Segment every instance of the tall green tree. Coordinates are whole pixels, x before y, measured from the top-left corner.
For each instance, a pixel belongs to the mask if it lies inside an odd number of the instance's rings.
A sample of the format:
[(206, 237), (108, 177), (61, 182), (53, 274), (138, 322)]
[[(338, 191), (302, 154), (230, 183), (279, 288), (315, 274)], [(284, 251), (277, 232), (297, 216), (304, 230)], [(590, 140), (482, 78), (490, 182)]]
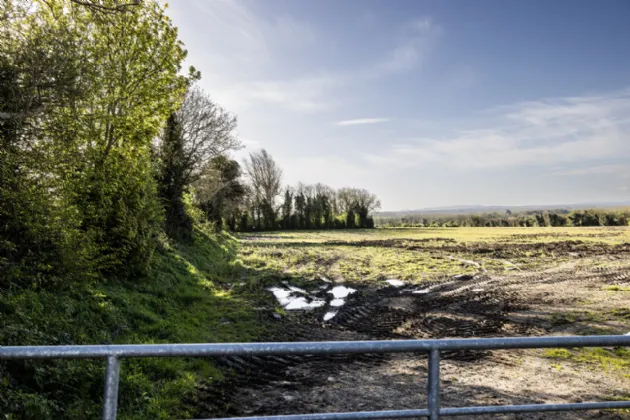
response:
[(284, 229), (289, 229), (293, 228), (291, 214), (292, 216), (293, 198), (293, 194), (288, 186), (285, 190), (284, 198), (282, 206), (282, 224)]
[[(174, 28), (158, 1), (147, 1), (137, 6), (120, 9), (117, 1), (83, 2), (65, 0), (3, 2), (2, 37), (0, 52), (4, 81), (11, 79), (11, 89), (19, 100), (4, 104), (0, 118), (20, 128), (12, 147), (19, 160), (7, 159), (20, 167), (9, 172), (28, 174), (31, 190), (39, 203), (32, 213), (55, 223), (54, 247), (80, 249), (81, 256), (71, 260), (85, 262), (98, 271), (116, 272), (123, 275), (141, 272), (146, 268), (161, 228), (162, 211), (158, 200), (150, 146), (169, 115), (177, 109), (190, 79), (179, 74), (186, 54)], [(36, 222), (24, 229), (37, 231)], [(14, 254), (9, 259), (22, 258)]]
[(161, 143), (158, 181), (158, 191), (165, 209), (165, 229), (167, 234), (174, 238), (188, 240), (192, 235), (192, 219), (187, 215), (184, 200), (184, 195), (187, 184), (186, 177), (187, 166), (181, 124), (176, 113), (172, 113), (169, 117), (163, 135), (163, 139)]

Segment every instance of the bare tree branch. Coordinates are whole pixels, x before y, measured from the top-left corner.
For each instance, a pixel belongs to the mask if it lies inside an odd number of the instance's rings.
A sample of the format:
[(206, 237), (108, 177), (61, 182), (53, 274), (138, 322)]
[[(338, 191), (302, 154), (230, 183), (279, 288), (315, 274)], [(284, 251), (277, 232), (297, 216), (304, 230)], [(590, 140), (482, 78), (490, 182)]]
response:
[(265, 149), (258, 152), (250, 153), (249, 160), (245, 160), (244, 164), (246, 173), (249, 179), (252, 190), (255, 200), (259, 201), (265, 199), (269, 205), (274, 206), (275, 198), (280, 194), (282, 183), (282, 170)]
[(220, 155), (224, 155), (229, 151), (241, 149), (242, 144), (234, 134), (237, 124), (236, 117), (211, 100), (209, 96), (200, 88), (193, 86), (187, 92), (181, 107), (177, 113), (182, 129), (182, 135), (184, 143), (184, 156), (187, 166), (186, 179), (191, 182), (200, 175), (202, 169), (209, 160)]

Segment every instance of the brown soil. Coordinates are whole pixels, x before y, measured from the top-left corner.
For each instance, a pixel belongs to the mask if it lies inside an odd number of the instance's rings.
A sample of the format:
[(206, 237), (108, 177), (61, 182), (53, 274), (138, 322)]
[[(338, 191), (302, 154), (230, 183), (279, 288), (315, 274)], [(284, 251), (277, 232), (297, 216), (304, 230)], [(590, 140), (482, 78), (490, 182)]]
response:
[[(482, 274), (412, 287), (394, 288), (384, 283), (378, 287), (353, 286), (359, 290), (329, 323), (322, 323), (322, 311), (290, 314), (279, 321), (283, 325), (268, 339), (278, 341), (409, 339), (430, 338), (558, 335), (581, 334), (623, 334), (630, 331), (630, 317), (587, 316), (591, 314), (624, 313), (630, 292), (609, 292), (606, 285), (630, 286), (630, 266), (578, 271), (572, 263), (549, 270), (523, 273), (513, 271), (506, 275)], [(228, 358), (218, 361), (234, 374), (220, 386), (200, 390), (199, 414), (203, 417), (261, 415), (422, 408), (426, 406), (426, 356), (420, 354), (304, 356), (251, 358)], [(578, 402), (604, 400), (630, 395), (630, 381), (618, 372), (596, 371), (592, 367), (566, 362), (559, 368), (539, 350), (445, 352), (441, 365), (443, 406), (455, 406)], [(620, 419), (623, 414), (611, 412), (586, 412), (481, 416), (469, 418), (523, 419)], [(579, 252), (584, 245), (578, 241), (513, 245), (557, 252)], [(501, 245), (478, 244), (467, 248), (465, 252), (491, 250), (496, 256)], [(608, 254), (628, 254), (630, 245), (606, 246)], [(598, 245), (589, 244), (589, 256), (598, 255)], [(412, 290), (430, 287), (429, 294), (413, 294)], [(461, 251), (461, 246), (444, 243), (454, 251)], [(511, 253), (506, 251), (499, 256), (508, 258)], [(313, 282), (313, 291), (322, 284)], [(423, 246), (419, 242), (405, 246)]]

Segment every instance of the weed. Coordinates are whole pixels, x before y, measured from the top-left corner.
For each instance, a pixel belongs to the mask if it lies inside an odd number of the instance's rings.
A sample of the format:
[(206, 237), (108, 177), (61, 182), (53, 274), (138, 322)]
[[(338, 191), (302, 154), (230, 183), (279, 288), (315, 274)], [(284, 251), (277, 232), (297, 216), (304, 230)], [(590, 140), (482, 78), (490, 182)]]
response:
[(617, 291), (626, 292), (630, 292), (630, 287), (626, 287), (615, 285), (611, 286), (608, 286), (604, 287), (604, 290), (611, 291)]
[(561, 348), (558, 348), (554, 349), (547, 349), (543, 352), (544, 356), (548, 358), (561, 359), (567, 359), (571, 358), (571, 351), (570, 353), (567, 349)]

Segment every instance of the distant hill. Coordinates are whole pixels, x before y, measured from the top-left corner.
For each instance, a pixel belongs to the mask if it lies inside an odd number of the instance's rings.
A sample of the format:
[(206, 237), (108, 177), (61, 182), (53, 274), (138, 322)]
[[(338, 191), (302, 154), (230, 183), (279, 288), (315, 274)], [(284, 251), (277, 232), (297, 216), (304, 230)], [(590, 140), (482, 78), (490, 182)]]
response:
[(598, 208), (630, 207), (630, 201), (624, 202), (598, 202), (570, 204), (538, 205), (515, 206), (501, 205), (463, 205), (457, 206), (435, 207), (394, 211), (385, 211), (377, 213), (380, 216), (391, 216), (407, 214), (468, 214), (481, 213), (504, 212), (509, 209), (513, 212), (540, 210), (554, 210), (559, 209), (580, 210)]

